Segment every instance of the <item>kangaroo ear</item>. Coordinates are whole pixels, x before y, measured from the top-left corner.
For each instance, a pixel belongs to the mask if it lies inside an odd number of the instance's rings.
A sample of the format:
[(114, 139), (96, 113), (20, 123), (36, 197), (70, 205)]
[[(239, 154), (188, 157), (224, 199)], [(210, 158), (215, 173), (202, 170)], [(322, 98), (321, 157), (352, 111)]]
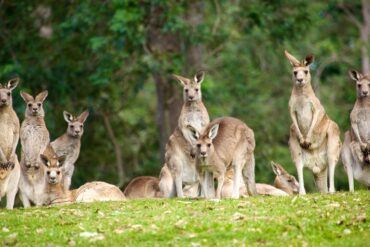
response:
[(84, 123), (89, 115), (89, 113), (87, 110), (83, 112), (79, 115), (81, 116), (78, 116), (78, 120), (82, 123)]
[(193, 127), (189, 125), (187, 127), (188, 131), (189, 129), (190, 134), (190, 138), (194, 139), (193, 140), (193, 141), (197, 141), (199, 139), (200, 135), (198, 131)]
[(285, 55), (292, 65), (292, 66), (296, 67), (300, 66), (300, 61), (297, 59), (287, 51), (285, 49)]
[(12, 90), (16, 88), (19, 82), (19, 78), (14, 78), (10, 80), (9, 80), (7, 84), (7, 88), (12, 91)]
[(33, 101), (34, 100), (33, 96), (23, 91), (21, 91), (20, 94), (23, 99), (26, 103), (30, 101)]
[(303, 62), (304, 65), (307, 66), (308, 66), (313, 63), (314, 59), (314, 57), (311, 53), (310, 55), (307, 55)]
[(203, 82), (205, 76), (205, 72), (204, 71), (200, 71), (196, 73), (194, 77), (194, 81), (199, 84)]
[(219, 128), (219, 124), (214, 124), (216, 125), (213, 125), (210, 129), (208, 133), (208, 139), (209, 137), (212, 141), (217, 136)]
[(355, 81), (359, 81), (362, 77), (363, 75), (355, 70), (350, 70), (349, 73), (350, 78), (354, 80)]
[(38, 94), (35, 98), (36, 101), (39, 101), (44, 102), (44, 101), (48, 95), (48, 91), (46, 90), (44, 90), (44, 91)]
[(189, 79), (186, 78), (175, 74), (173, 74), (172, 77), (177, 80), (184, 86), (185, 86), (189, 83)]
[(40, 154), (40, 157), (43, 164), (47, 167), (49, 167), (50, 164), (47, 157), (43, 154)]
[(276, 176), (277, 174), (277, 176), (281, 175), (281, 171), (279, 167), (275, 162), (271, 161), (271, 163), (272, 169)]
[(73, 115), (70, 113), (66, 111), (63, 111), (63, 115), (66, 122), (69, 123), (72, 121), (73, 121)]
[(62, 167), (63, 166), (66, 159), (66, 156), (64, 155), (59, 157), (58, 158), (58, 163), (59, 161), (58, 167)]

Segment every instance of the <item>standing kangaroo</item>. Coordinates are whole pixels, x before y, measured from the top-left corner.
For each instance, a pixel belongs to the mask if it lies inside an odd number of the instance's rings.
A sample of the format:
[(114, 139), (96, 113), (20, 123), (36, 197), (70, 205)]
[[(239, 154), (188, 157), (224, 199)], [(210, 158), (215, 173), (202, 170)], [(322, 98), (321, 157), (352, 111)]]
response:
[(22, 148), (21, 167), (21, 176), (19, 184), (20, 193), (20, 197), (24, 207), (30, 207), (30, 201), (37, 205), (41, 205), (44, 186), (44, 168), (41, 164), (40, 156), (44, 151), (50, 141), (49, 133), (44, 120), (44, 114), (43, 103), (49, 93), (47, 91), (43, 91), (34, 98), (30, 95), (24, 92), (20, 92), (22, 97), (26, 103), (25, 119), (22, 123), (20, 131), (20, 136)]
[(293, 67), (293, 80), (294, 84), (289, 103), (289, 109), (291, 118), (293, 122), (290, 129), (289, 145), (292, 158), (295, 163), (298, 175), (299, 185), (299, 194), (306, 194), (304, 185), (303, 172), (303, 167), (308, 167), (314, 174), (316, 184), (320, 192), (328, 192), (327, 180), (328, 176), (328, 167), (329, 169), (329, 192), (335, 192), (334, 177), (335, 168), (339, 157), (341, 144), (340, 137), (340, 131), (338, 125), (329, 118), (319, 100), (316, 96), (311, 85), (311, 78), (309, 66), (315, 58), (311, 55), (308, 56), (301, 62), (285, 50), (285, 55)]
[(254, 133), (248, 126), (239, 119), (228, 117), (225, 117), (216, 119), (210, 123), (204, 132), (200, 133), (192, 129), (194, 141), (196, 139), (196, 149), (197, 167), (200, 177), (200, 183), (203, 191), (205, 191), (205, 197), (208, 198), (208, 179), (206, 174), (206, 170), (211, 174), (211, 178), (215, 177), (218, 183), (216, 193), (216, 198), (221, 198), (222, 187), (225, 179), (226, 171), (232, 167), (234, 171), (232, 198), (239, 198), (239, 186), (241, 182), (243, 169), (243, 174), (246, 178), (246, 182), (247, 190), (250, 195), (256, 195), (255, 178), (254, 170), (255, 170), (254, 152), (255, 144)]
[(350, 115), (351, 125), (351, 129), (345, 133), (344, 141), (341, 153), (342, 160), (349, 179), (349, 189), (352, 193), (354, 190), (354, 178), (366, 186), (370, 189), (370, 111), (370, 73), (363, 75), (356, 71), (352, 70), (349, 74), (352, 79), (356, 82), (357, 98), (353, 109)]
[(20, 175), (20, 167), (16, 153), (16, 148), (19, 141), (19, 133), (20, 127), (19, 120), (12, 106), (12, 92), (18, 84), (19, 80), (17, 79), (12, 79), (5, 85), (0, 84), (0, 201), (3, 196), (7, 195), (7, 202), (6, 206), (9, 210), (13, 208), (16, 194), (18, 190), (18, 186)]
[(79, 156), (81, 144), (81, 139), (84, 129), (84, 123), (89, 115), (88, 111), (85, 111), (79, 115), (81, 116), (75, 117), (66, 111), (63, 112), (65, 121), (69, 124), (68, 125), (66, 132), (61, 136), (52, 142), (51, 144), (57, 155), (58, 156), (65, 156), (64, 169), (64, 179), (63, 183), (66, 190), (70, 188), (72, 176), (74, 171), (74, 165)]
[(193, 79), (189, 79), (181, 76), (175, 75), (173, 76), (183, 85), (184, 91), (184, 102), (178, 122), (178, 126), (170, 137), (166, 147), (165, 161), (171, 173), (173, 180), (172, 189), (165, 194), (164, 197), (172, 197), (176, 195), (181, 198), (184, 197), (183, 189), (183, 185), (192, 186), (190, 185), (198, 183), (199, 178), (196, 170), (193, 149), (193, 140), (191, 137), (191, 133), (188, 128), (189, 126), (199, 132), (203, 131), (209, 122), (209, 115), (202, 101), (201, 94), (201, 84), (204, 79), (204, 72), (197, 72)]

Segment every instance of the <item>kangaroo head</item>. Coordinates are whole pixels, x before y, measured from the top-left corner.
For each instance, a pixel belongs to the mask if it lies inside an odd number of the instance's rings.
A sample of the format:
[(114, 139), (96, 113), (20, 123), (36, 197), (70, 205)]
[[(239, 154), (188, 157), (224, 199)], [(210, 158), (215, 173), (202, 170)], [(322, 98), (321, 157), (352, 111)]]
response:
[(192, 136), (193, 139), (195, 144), (194, 153), (198, 158), (204, 159), (211, 155), (214, 151), (214, 148), (213, 141), (216, 137), (218, 133), (219, 128), (219, 124), (214, 124), (208, 128), (201, 134), (191, 126), (188, 126), (189, 130), (193, 133)]
[(83, 133), (84, 129), (84, 123), (89, 115), (89, 112), (87, 111), (82, 112), (78, 117), (75, 117), (70, 113), (66, 111), (64, 111), (63, 114), (65, 121), (68, 123), (67, 134), (72, 137), (81, 137)]
[(0, 107), (7, 106), (12, 106), (12, 92), (17, 86), (19, 82), (19, 78), (15, 78), (10, 80), (9, 80), (7, 84), (3, 86), (4, 85), (0, 84)]
[(15, 166), (15, 164), (11, 162), (6, 162), (4, 163), (0, 163), (0, 180), (2, 180), (6, 178), (14, 168)]
[(285, 55), (292, 65), (293, 67), (293, 80), (297, 86), (303, 86), (309, 84), (310, 84), (311, 78), (309, 65), (313, 63), (314, 59), (314, 55), (307, 55), (305, 59), (301, 61), (301, 62), (292, 55), (286, 51), (285, 50)]
[(271, 163), (272, 169), (276, 175), (275, 181), (274, 184), (275, 187), (284, 191), (288, 193), (289, 194), (295, 194), (299, 192), (299, 184), (294, 176), (290, 175), (282, 166), (272, 161)]
[(201, 83), (202, 83), (204, 79), (205, 73), (204, 71), (200, 71), (195, 74), (195, 75), (193, 79), (189, 79), (178, 75), (173, 75), (173, 77), (181, 83), (184, 89), (184, 102), (189, 102), (200, 101), (201, 99)]
[(31, 95), (27, 93), (22, 91), (20, 94), (21, 94), (21, 96), (26, 103), (27, 104), (26, 111), (26, 116), (39, 116), (44, 117), (44, 112), (43, 105), (44, 101), (48, 95), (48, 91), (46, 90), (37, 95), (35, 98)]
[(63, 164), (65, 160), (65, 156), (57, 157), (57, 156), (54, 151), (50, 144), (48, 146), (43, 153), (44, 154), (40, 154), (41, 161), (42, 163), (45, 167), (45, 177), (46, 181), (50, 184), (57, 184), (61, 182), (62, 178), (62, 170)]
[(348, 72), (350, 76), (356, 83), (357, 98), (365, 98), (369, 96), (370, 96), (370, 73), (363, 75), (355, 70), (352, 70)]

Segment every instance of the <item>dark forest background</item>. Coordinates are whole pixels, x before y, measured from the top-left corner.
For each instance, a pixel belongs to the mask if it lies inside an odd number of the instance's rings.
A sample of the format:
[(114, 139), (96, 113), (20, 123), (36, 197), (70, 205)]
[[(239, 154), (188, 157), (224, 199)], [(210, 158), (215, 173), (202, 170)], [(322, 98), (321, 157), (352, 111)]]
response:
[[(311, 52), (317, 58), (312, 66), (312, 83), (317, 94), (330, 117), (339, 124), (342, 136), (349, 127), (349, 115), (356, 98), (354, 82), (348, 76), (349, 68), (365, 72), (369, 70), (370, 1), (298, 0), (293, 1), (223, 0), (199, 1), (177, 0), (67, 1), (22, 1), (0, 0), (0, 79), (2, 83), (15, 76), (21, 77), (21, 83), (13, 94), (14, 106), (22, 121), (25, 105), (19, 94), (20, 89), (35, 94), (46, 88), (50, 92), (45, 104), (47, 126), (53, 139), (64, 133), (67, 125), (62, 116), (63, 109), (77, 115), (87, 108), (91, 113), (86, 123), (81, 152), (73, 180), (73, 187), (92, 180), (102, 180), (123, 186), (132, 178), (139, 175), (158, 175), (161, 167), (164, 147), (176, 123), (182, 103), (182, 86), (170, 77), (173, 72), (191, 78), (197, 70), (203, 69), (207, 71), (202, 88), (203, 98), (212, 119), (221, 116), (233, 116), (241, 119), (254, 129), (256, 138), (256, 178), (258, 182), (272, 183), (274, 176), (270, 167), (270, 160), (275, 160), (296, 176), (287, 143), (291, 121), (288, 111), (288, 102), (292, 88), (291, 67), (283, 54), (284, 48), (300, 59)], [(336, 189), (348, 190), (347, 179), (340, 161), (336, 171)], [(315, 191), (311, 173), (306, 172), (306, 188), (310, 191)]]

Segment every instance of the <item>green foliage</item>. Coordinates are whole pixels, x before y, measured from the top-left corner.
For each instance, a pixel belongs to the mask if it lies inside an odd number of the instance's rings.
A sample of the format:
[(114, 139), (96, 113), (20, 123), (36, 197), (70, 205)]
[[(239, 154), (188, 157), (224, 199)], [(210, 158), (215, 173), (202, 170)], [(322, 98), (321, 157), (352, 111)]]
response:
[[(339, 124), (342, 133), (349, 128), (349, 112), (355, 100), (354, 88), (347, 76), (348, 68), (360, 68), (359, 36), (357, 28), (348, 22), (337, 1), (259, 1), (253, 0), (233, 2), (220, 0), (207, 2), (183, 1), (88, 1), (71, 1), (64, 3), (50, 1), (7, 1), (2, 3), (0, 10), (0, 77), (2, 82), (14, 76), (21, 77), (20, 88), (34, 94), (44, 89), (50, 90), (46, 108), (46, 121), (53, 139), (65, 132), (66, 124), (62, 117), (62, 111), (67, 110), (76, 114), (88, 108), (91, 113), (86, 125), (82, 148), (74, 179), (75, 186), (85, 181), (98, 179), (116, 182), (116, 157), (101, 114), (108, 115), (116, 138), (123, 152), (123, 159), (127, 180), (136, 174), (157, 175), (160, 168), (159, 137), (156, 115), (157, 94), (153, 77), (153, 73), (160, 73), (166, 79), (174, 72), (189, 77), (200, 68), (186, 62), (191, 47), (198, 47), (202, 54), (198, 60), (207, 73), (203, 88), (203, 97), (212, 119), (219, 116), (234, 116), (240, 118), (254, 129), (257, 143), (256, 152), (256, 181), (272, 182), (273, 174), (269, 166), (270, 160), (278, 161), (291, 172), (296, 172), (291, 160), (287, 144), (291, 122), (287, 107), (292, 86), (290, 65), (283, 55), (284, 48), (300, 58), (311, 52), (317, 57), (312, 67), (313, 84), (320, 99), (330, 117)], [(173, 36), (176, 49), (165, 43), (159, 42), (163, 49), (149, 45), (152, 38), (149, 29), (155, 18), (162, 24), (158, 26), (154, 37)], [(14, 95), (14, 107), (22, 120), (24, 104), (20, 98), (18, 88)], [(339, 164), (336, 182), (338, 188), (347, 190), (347, 180)], [(39, 34), (42, 27), (52, 27), (52, 35), (46, 37)], [(313, 180), (308, 175), (307, 190), (314, 190)], [(360, 3), (353, 3), (353, 10), (359, 11)], [(45, 9), (50, 10), (50, 15), (45, 14)], [(176, 83), (179, 93), (182, 88)]]
[(123, 202), (111, 202), (25, 209), (16, 209), (12, 211), (0, 211), (2, 219), (0, 223), (0, 243), (6, 246), (44, 246), (48, 245), (59, 246), (177, 246), (258, 246), (262, 245), (275, 246), (280, 246), (284, 243), (293, 246), (365, 246), (369, 239), (369, 198), (367, 190), (354, 193), (339, 193), (331, 195), (325, 195), (313, 194), (302, 197), (255, 197), (246, 199), (214, 201), (210, 200), (170, 200), (166, 199), (150, 200), (134, 200)]

